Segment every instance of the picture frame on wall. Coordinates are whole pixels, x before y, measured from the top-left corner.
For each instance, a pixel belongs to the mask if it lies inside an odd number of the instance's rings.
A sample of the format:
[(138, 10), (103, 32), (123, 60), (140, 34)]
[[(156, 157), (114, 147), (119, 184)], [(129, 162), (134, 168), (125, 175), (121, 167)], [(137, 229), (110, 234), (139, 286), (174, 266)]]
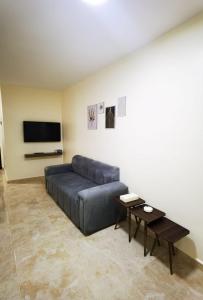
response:
[(110, 106), (112, 107), (106, 107), (105, 116), (105, 127), (108, 128), (115, 128), (115, 114), (116, 110), (115, 106)]
[(96, 130), (97, 128), (97, 104), (93, 105), (91, 105), (87, 107), (87, 111), (88, 125), (88, 129), (91, 130)]
[(126, 96), (122, 96), (124, 97), (119, 97), (117, 103), (117, 116), (120, 117), (125, 117), (126, 115)]
[(98, 114), (103, 114), (104, 112), (104, 102), (101, 102), (97, 104), (97, 110)]

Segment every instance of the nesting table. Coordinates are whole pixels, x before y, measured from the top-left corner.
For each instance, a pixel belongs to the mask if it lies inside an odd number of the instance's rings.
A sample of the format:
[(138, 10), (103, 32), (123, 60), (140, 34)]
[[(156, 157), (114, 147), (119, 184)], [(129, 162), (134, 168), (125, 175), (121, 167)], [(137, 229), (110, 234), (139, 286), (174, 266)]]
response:
[[(159, 239), (165, 240), (168, 244), (169, 255), (170, 273), (173, 274), (172, 261), (172, 255), (175, 255), (174, 244), (176, 242), (180, 239), (189, 234), (189, 230), (176, 223), (165, 217), (165, 212), (159, 210), (153, 207), (153, 211), (149, 213), (144, 211), (145, 201), (140, 198), (136, 200), (128, 202), (124, 202), (118, 197), (114, 199), (123, 207), (127, 209), (128, 222), (128, 226), (129, 242), (131, 242), (131, 216), (134, 215), (135, 217), (137, 226), (134, 235), (135, 239), (142, 220), (144, 223), (144, 257), (148, 254), (149, 250), (147, 248), (147, 233), (149, 228), (155, 235), (154, 242), (150, 252), (151, 256), (157, 243), (160, 245)], [(119, 227), (120, 216), (118, 215), (116, 223), (114, 229), (120, 228)]]
[(171, 275), (173, 274), (172, 259), (172, 254), (175, 255), (174, 243), (189, 234), (189, 230), (176, 223), (165, 217), (162, 217), (162, 218), (154, 222), (149, 224), (148, 226), (151, 231), (154, 232), (155, 236), (154, 242), (151, 250), (150, 255), (152, 255), (157, 242), (160, 238), (164, 240), (168, 243), (169, 259), (170, 271)]
[[(146, 202), (144, 200), (140, 198), (136, 200), (128, 202), (125, 202), (119, 199), (121, 198), (118, 197), (114, 199), (122, 206), (127, 209), (128, 223), (129, 240), (130, 243), (131, 239), (131, 217), (133, 209), (138, 206)], [(118, 229), (119, 227), (120, 215), (118, 215), (116, 223), (114, 229)]]
[(165, 216), (165, 212), (163, 212), (155, 208), (153, 208), (153, 210), (151, 213), (145, 212), (143, 208), (144, 208), (145, 205), (140, 205), (140, 206), (132, 208), (132, 214), (135, 216), (137, 225), (134, 237), (136, 237), (138, 231), (142, 220), (144, 221), (144, 256), (146, 256), (148, 252), (147, 251), (147, 226), (148, 224), (157, 220), (164, 216)]

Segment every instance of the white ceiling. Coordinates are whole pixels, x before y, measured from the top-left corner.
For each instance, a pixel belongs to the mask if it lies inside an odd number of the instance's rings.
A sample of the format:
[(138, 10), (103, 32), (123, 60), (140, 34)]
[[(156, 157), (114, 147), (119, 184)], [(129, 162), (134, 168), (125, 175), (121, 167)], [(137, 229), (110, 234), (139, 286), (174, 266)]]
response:
[(203, 10), (203, 0), (109, 0), (102, 6), (90, 6), (80, 0), (0, 0), (0, 82), (31, 86), (60, 89), (83, 78), (88, 75), (128, 54), (159, 36)]

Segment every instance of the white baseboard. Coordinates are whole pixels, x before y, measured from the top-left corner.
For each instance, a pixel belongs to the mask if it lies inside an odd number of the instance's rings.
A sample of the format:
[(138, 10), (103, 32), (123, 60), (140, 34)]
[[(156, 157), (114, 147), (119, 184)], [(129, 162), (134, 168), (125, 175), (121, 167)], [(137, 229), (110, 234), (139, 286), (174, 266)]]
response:
[(198, 258), (194, 259), (200, 264), (203, 266), (203, 261)]

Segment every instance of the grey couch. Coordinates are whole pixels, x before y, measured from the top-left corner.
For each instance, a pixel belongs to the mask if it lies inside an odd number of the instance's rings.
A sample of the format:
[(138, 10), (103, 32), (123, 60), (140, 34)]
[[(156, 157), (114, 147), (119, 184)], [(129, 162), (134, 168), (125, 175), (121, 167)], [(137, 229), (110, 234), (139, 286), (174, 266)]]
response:
[(45, 179), (47, 192), (49, 193), (58, 205), (79, 229), (86, 235), (91, 234), (110, 225), (115, 224), (118, 214), (123, 218), (126, 216), (126, 211), (113, 199), (117, 196), (128, 193), (128, 187), (119, 181), (119, 168), (108, 165), (79, 155), (77, 155), (72, 158), (72, 162), (73, 163), (46, 167), (45, 170)]

